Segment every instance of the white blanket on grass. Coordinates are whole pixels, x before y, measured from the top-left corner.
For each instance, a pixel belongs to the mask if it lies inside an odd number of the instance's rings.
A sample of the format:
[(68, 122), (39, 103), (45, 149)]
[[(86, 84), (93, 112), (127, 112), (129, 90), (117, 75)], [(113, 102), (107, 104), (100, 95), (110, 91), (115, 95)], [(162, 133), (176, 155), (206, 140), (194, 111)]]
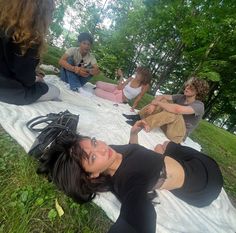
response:
[[(67, 85), (59, 80), (56, 76), (51, 75), (45, 78), (46, 81), (56, 85), (61, 91), (60, 101), (39, 102), (25, 106), (10, 105), (5, 103), (0, 103), (0, 123), (5, 130), (28, 152), (37, 135), (26, 128), (26, 122), (32, 118), (41, 115), (45, 115), (51, 112), (57, 113), (67, 109), (72, 113), (80, 115), (78, 130), (82, 135), (95, 136), (99, 139), (106, 141), (109, 144), (127, 144), (129, 137), (130, 126), (126, 123), (122, 113), (129, 113), (130, 107), (124, 104), (115, 105), (111, 102), (94, 96), (89, 97), (70, 91)], [(217, 199), (210, 206), (202, 208), (196, 208), (185, 203), (166, 190), (158, 191), (158, 192), (158, 197), (155, 201), (160, 202), (155, 207), (157, 214), (157, 232), (164, 233), (174, 233), (178, 232), (191, 233), (200, 233), (204, 232), (219, 233), (236, 233), (236, 210), (231, 204), (224, 190), (221, 193)], [(94, 202), (103, 209), (111, 220), (115, 221), (119, 215), (120, 203), (112, 193), (108, 192), (97, 195)], [(164, 134), (159, 130), (150, 133), (140, 132), (139, 137), (139, 143), (152, 150), (157, 143), (162, 143), (167, 140)], [(199, 150), (202, 148), (199, 145), (188, 138), (184, 144)], [(87, 83), (86, 87), (88, 91), (93, 92), (92, 84)]]

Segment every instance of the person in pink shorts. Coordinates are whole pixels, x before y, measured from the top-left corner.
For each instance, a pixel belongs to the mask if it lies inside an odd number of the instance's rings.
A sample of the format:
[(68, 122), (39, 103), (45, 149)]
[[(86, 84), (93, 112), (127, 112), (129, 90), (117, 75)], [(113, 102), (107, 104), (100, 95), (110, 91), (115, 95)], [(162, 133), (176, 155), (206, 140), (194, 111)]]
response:
[(129, 101), (130, 100), (135, 99), (132, 107), (131, 110), (132, 112), (136, 108), (139, 102), (145, 93), (148, 91), (151, 78), (151, 73), (149, 69), (144, 67), (137, 67), (136, 71), (135, 78), (130, 77), (125, 82), (123, 78), (123, 73), (121, 69), (118, 69), (117, 73), (120, 77), (120, 81), (119, 81), (118, 85), (99, 81), (96, 84), (95, 95), (108, 100), (118, 103), (125, 103)]

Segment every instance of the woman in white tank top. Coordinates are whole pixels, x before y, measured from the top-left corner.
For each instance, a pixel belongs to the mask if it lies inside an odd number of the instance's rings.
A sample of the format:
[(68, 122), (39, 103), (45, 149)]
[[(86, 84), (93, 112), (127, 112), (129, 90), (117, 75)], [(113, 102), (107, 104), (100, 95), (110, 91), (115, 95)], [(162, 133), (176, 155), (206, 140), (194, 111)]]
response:
[(134, 110), (143, 96), (148, 90), (151, 77), (151, 73), (150, 73), (149, 69), (148, 69), (144, 67), (137, 67), (136, 71), (135, 78), (130, 77), (125, 81), (123, 81), (123, 73), (120, 69), (116, 72), (121, 78), (118, 84), (118, 85), (113, 84), (100, 81), (99, 80), (96, 84), (95, 95), (99, 96), (99, 97), (113, 101), (119, 103), (124, 103), (135, 98), (131, 111), (135, 111)]

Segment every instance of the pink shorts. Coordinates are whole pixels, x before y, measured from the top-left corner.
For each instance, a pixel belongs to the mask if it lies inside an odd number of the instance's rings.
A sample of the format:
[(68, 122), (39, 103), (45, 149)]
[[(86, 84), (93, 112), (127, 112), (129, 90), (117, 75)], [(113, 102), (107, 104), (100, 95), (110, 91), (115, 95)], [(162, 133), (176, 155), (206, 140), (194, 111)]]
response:
[(102, 98), (107, 99), (114, 102), (121, 103), (123, 102), (123, 90), (119, 90), (117, 89), (117, 85), (100, 81), (99, 80), (96, 84), (95, 95)]

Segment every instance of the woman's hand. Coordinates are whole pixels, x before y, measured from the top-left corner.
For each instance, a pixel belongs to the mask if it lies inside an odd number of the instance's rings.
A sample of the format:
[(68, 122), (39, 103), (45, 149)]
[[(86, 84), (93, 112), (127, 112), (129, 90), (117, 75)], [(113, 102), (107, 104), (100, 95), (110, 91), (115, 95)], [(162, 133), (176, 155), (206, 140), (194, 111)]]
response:
[(123, 78), (124, 76), (123, 72), (120, 68), (116, 71), (116, 75)]
[(151, 131), (150, 130), (150, 128), (145, 120), (140, 120), (138, 121), (132, 126), (131, 130), (131, 134), (137, 134), (143, 129), (147, 132)]
[(141, 121), (137, 121), (132, 127), (130, 133), (130, 138), (129, 143), (132, 144), (138, 144), (138, 133), (143, 129), (147, 132), (151, 131), (150, 130), (150, 127), (148, 125), (145, 120), (139, 120)]

